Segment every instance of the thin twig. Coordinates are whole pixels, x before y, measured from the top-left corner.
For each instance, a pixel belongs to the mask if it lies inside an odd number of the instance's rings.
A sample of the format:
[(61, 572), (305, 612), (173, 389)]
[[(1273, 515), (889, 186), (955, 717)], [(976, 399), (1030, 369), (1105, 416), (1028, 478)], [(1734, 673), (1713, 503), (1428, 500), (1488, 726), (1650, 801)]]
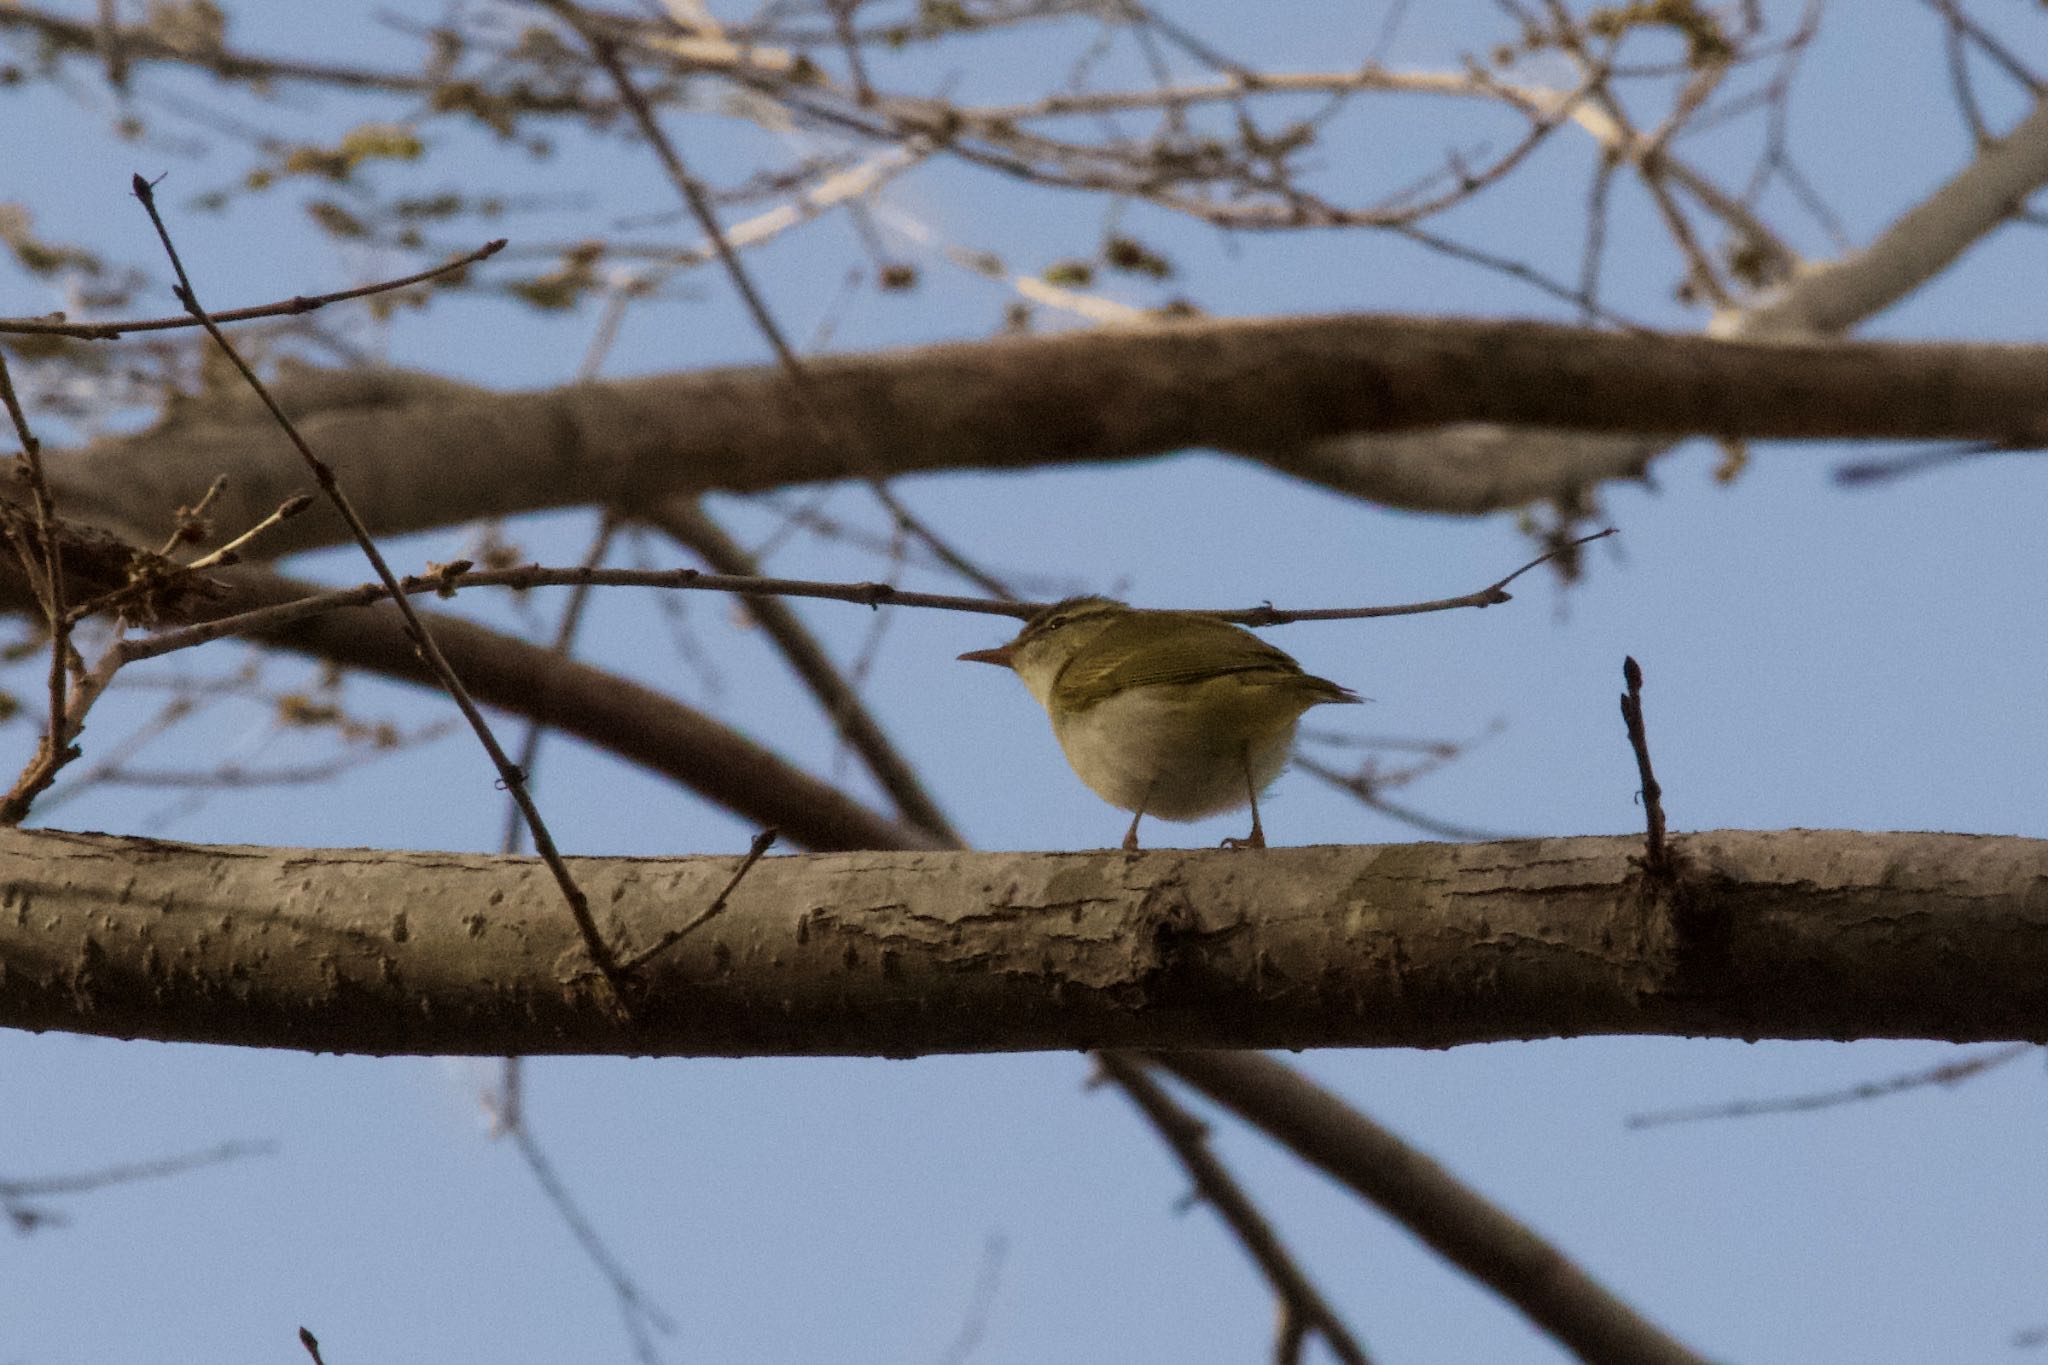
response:
[(673, 1320), (657, 1305), (651, 1302), (619, 1261), (569, 1191), (528, 1126), (522, 1122), (507, 1129), (517, 1151), (547, 1199), (593, 1265), (610, 1286), (638, 1360), (644, 1365), (654, 1365), (659, 1359), (649, 1328), (666, 1336), (675, 1332)]
[(1147, 1073), (1143, 1061), (1135, 1054), (1102, 1051), (1096, 1058), (1105, 1073), (1125, 1092), (1183, 1164), (1201, 1198), (1217, 1211), (1257, 1264), (1286, 1310), (1322, 1335), (1336, 1357), (1348, 1365), (1370, 1365), (1365, 1350), (1294, 1259), (1274, 1229), (1207, 1144), (1207, 1127), (1175, 1102)]
[(778, 831), (767, 828), (756, 835), (747, 853), (729, 881), (709, 905), (694, 918), (679, 928), (667, 931), (655, 945), (621, 965), (622, 970), (630, 975), (637, 972), (654, 959), (723, 912), (740, 883), (767, 852), (777, 839)]
[(178, 524), (157, 552), (159, 557), (167, 557), (183, 544), (203, 541), (207, 532), (205, 516), (212, 504), (227, 487), (228, 479), (226, 473), (217, 475), (197, 503), (189, 507), (178, 507), (175, 518)]
[[(460, 560), (429, 576), (406, 576), (397, 583), (399, 593), (449, 595), (462, 588), (503, 587), (525, 590), (538, 587), (590, 585), (727, 592), (750, 597), (796, 597), (843, 601), (878, 608), (883, 605), (956, 611), (1026, 620), (1046, 610), (1052, 603), (1005, 601), (908, 591), (881, 582), (845, 583), (706, 573), (695, 569), (651, 570), (529, 566), (498, 570), (476, 570)], [(122, 645), (129, 663), (241, 634), (276, 629), (332, 611), (368, 605), (394, 595), (384, 583), (367, 583), (166, 631)], [(1555, 549), (1483, 589), (1460, 596), (1392, 606), (1284, 610), (1269, 603), (1251, 609), (1192, 609), (1188, 612), (1257, 628), (1303, 621), (1371, 619), (1495, 605), (1512, 600), (1502, 585), (1587, 541), (1614, 534), (1611, 528)]]
[(60, 769), (79, 754), (72, 741), (83, 712), (74, 718), (68, 684), (76, 663), (71, 644), (72, 623), (66, 613), (64, 572), (59, 549), (54, 505), (42, 462), (40, 442), (32, 432), (8, 371), (4, 355), (0, 352), (0, 401), (4, 403), (21, 446), (17, 467), (31, 489), (36, 547), (32, 553), (17, 545), (50, 631), (50, 659), (47, 672), (48, 714), (46, 728), (29, 763), (0, 803), (0, 825), (18, 825), (26, 816), (35, 798), (50, 786)]
[(1324, 764), (1305, 754), (1296, 753), (1291, 760), (1291, 767), (1306, 772), (1331, 786), (1348, 793), (1369, 808), (1435, 837), (1458, 841), (1485, 841), (1506, 837), (1497, 833), (1459, 824), (1439, 818), (1387, 797), (1377, 784), (1365, 773), (1348, 774)]
[(1482, 589), (1455, 597), (1389, 607), (1282, 610), (1269, 605), (1249, 611), (1200, 612), (1243, 625), (1258, 627), (1308, 621), (1366, 619), (1389, 616), (1419, 614), (1470, 607), (1480, 608), (1512, 601), (1512, 596), (1505, 591), (1506, 586), (1525, 574), (1547, 563), (1569, 555), (1583, 545), (1617, 534), (1617, 528), (1610, 527), (1574, 539), (1556, 547)]
[(61, 1176), (26, 1179), (0, 1179), (0, 1198), (42, 1198), (85, 1193), (112, 1186), (169, 1177), (208, 1166), (277, 1153), (278, 1143), (269, 1140), (225, 1142), (203, 1150), (155, 1160), (117, 1164), (97, 1171)]
[(189, 570), (198, 570), (236, 562), (239, 550), (267, 531), (304, 511), (313, 504), (311, 495), (297, 494), (287, 499), (275, 510), (249, 529), (220, 547), (185, 566)]
[(986, 1334), (997, 1289), (1000, 1285), (1002, 1266), (1008, 1250), (1008, 1240), (998, 1232), (985, 1238), (982, 1261), (962, 1320), (951, 1344), (935, 1358), (936, 1365), (965, 1365)]
[(329, 466), (320, 460), (266, 387), (200, 303), (154, 201), (153, 186), (139, 174), (133, 177), (132, 190), (150, 217), (178, 280), (177, 296), (258, 396), (310, 469), (318, 485), (344, 521), (404, 619), (409, 638), (470, 725), (527, 820), (536, 851), (548, 867), (567, 902), (586, 949), (622, 1011), (630, 1011), (627, 984), (590, 911), (588, 901), (563, 860), (520, 774), (511, 762), (476, 705), (406, 597), (397, 578)]
[(1831, 477), (1836, 484), (1846, 487), (1873, 485), (1950, 466), (1985, 456), (2037, 452), (2041, 447), (2005, 441), (1981, 441), (1941, 446), (1890, 457), (1842, 463), (1835, 468)]
[[(392, 291), (463, 269), (496, 254), (507, 245), (506, 239), (496, 239), (468, 253), (416, 274), (335, 292), (311, 296), (295, 296), (288, 300), (210, 314), (215, 323), (233, 323), (269, 317), (301, 315), (335, 303)], [(131, 332), (167, 330), (205, 325), (190, 315), (186, 316), (90, 323), (75, 323), (56, 318), (0, 318), (0, 334), (56, 335), (88, 340), (112, 340)]]
[(1979, 1051), (1965, 1059), (1838, 1090), (1758, 1100), (1746, 1100), (1633, 1114), (1625, 1120), (1626, 1128), (1637, 1129), (1708, 1120), (1813, 1111), (1877, 1099), (1928, 1086), (1952, 1086), (1988, 1072), (2039, 1048), (2035, 1043), (2017, 1043)]

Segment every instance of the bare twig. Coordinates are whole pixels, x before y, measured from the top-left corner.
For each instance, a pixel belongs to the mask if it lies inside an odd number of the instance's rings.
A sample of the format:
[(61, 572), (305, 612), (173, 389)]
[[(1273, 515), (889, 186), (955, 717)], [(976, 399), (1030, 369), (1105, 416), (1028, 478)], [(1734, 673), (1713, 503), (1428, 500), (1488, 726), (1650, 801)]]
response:
[(1624, 675), (1628, 690), (1621, 698), (1620, 704), (1628, 736), (1638, 767), (1646, 824), (1644, 871), (1653, 878), (1667, 878), (1674, 870), (1666, 843), (1666, 818), (1661, 802), (1661, 787), (1654, 774), (1649, 753), (1641, 696), (1643, 671), (1632, 656), (1624, 661)]
[(1497, 833), (1459, 824), (1434, 816), (1388, 797), (1380, 784), (1365, 773), (1345, 773), (1304, 754), (1296, 753), (1291, 761), (1293, 767), (1306, 772), (1329, 785), (1350, 794), (1366, 806), (1429, 835), (1457, 841), (1479, 841), (1504, 837)]
[(945, 1350), (936, 1357), (936, 1365), (966, 1365), (985, 1335), (1008, 1246), (1008, 1240), (1000, 1234), (991, 1234), (985, 1241), (981, 1262), (968, 1304), (957, 1332)]
[(711, 921), (726, 909), (730, 898), (745, 877), (768, 851), (779, 835), (775, 829), (766, 829), (756, 835), (749, 849), (730, 879), (710, 904), (691, 920), (679, 928), (668, 931), (650, 948), (622, 964), (622, 970), (629, 974), (637, 972), (699, 928)]
[(2038, 1049), (2037, 1043), (2017, 1043), (1981, 1050), (1964, 1059), (1837, 1090), (1758, 1100), (1745, 1100), (1640, 1113), (1628, 1116), (1625, 1126), (1636, 1129), (1702, 1121), (1812, 1111), (1878, 1099), (1929, 1086), (1952, 1086), (1983, 1074)]
[(15, 549), (37, 591), (38, 602), (50, 633), (50, 659), (47, 671), (48, 716), (46, 726), (33, 757), (0, 803), (0, 824), (17, 825), (25, 818), (35, 798), (47, 789), (63, 766), (79, 754), (73, 743), (83, 712), (74, 717), (68, 683), (77, 664), (71, 641), (72, 623), (67, 614), (64, 569), (58, 545), (56, 515), (42, 460), (40, 443), (31, 430), (6, 365), (4, 352), (0, 352), (0, 397), (13, 424), (21, 449), (16, 469), (32, 491), (34, 550), (17, 543)]
[[(403, 277), (321, 295), (295, 296), (288, 300), (210, 314), (215, 323), (233, 323), (269, 317), (304, 315), (333, 303), (381, 294), (456, 272), (496, 254), (508, 244), (505, 239), (496, 239), (463, 255), (426, 270)], [(88, 340), (112, 340), (131, 332), (158, 331), (205, 325), (190, 315), (186, 316), (85, 323), (74, 323), (58, 318), (0, 318), (0, 334), (55, 335)]]
[(1482, 608), (1511, 601), (1506, 586), (1537, 567), (1571, 554), (1584, 545), (1618, 533), (1611, 527), (1570, 540), (1530, 561), (1511, 573), (1480, 590), (1454, 597), (1390, 607), (1283, 610), (1269, 606), (1249, 611), (1202, 612), (1236, 623), (1256, 627), (1307, 621), (1366, 619), (1388, 616), (1420, 614), (1471, 607)]
[(179, 506), (175, 514), (176, 527), (156, 553), (161, 557), (169, 557), (180, 545), (202, 542), (208, 533), (206, 513), (227, 486), (227, 477), (224, 473), (216, 476), (200, 499), (190, 507)]
[(200, 303), (154, 201), (153, 186), (139, 174), (133, 177), (132, 190), (150, 217), (178, 280), (177, 296), (261, 400), (309, 468), (322, 492), (349, 526), (353, 536), (405, 620), (408, 636), (465, 718), (526, 817), (537, 853), (548, 867), (566, 901), (587, 950), (621, 1010), (630, 1010), (625, 980), (590, 911), (588, 902), (560, 855), (524, 782), (479, 710), (405, 596), (396, 577), (331, 470), (314, 452), (265, 386)]
[[(1005, 601), (908, 591), (883, 583), (843, 583), (702, 573), (695, 569), (649, 570), (529, 566), (499, 570), (476, 570), (459, 560), (431, 575), (396, 579), (397, 593), (447, 595), (464, 588), (505, 587), (523, 590), (547, 586), (597, 585), (726, 592), (751, 597), (800, 597), (851, 602), (875, 608), (885, 605), (956, 611), (1029, 620), (1052, 603)], [(393, 595), (393, 588), (380, 582), (329, 592), (163, 632), (122, 645), (128, 663), (236, 635), (273, 630), (325, 613), (377, 602)], [(1549, 552), (1485, 588), (1455, 597), (1391, 606), (1306, 609), (1281, 609), (1269, 603), (1250, 609), (1194, 609), (1190, 612), (1256, 628), (1303, 621), (1369, 619), (1491, 606), (1512, 600), (1503, 585), (1583, 543), (1615, 533), (1609, 528)]]
[(522, 1121), (506, 1128), (523, 1162), (556, 1212), (612, 1292), (638, 1361), (645, 1365), (655, 1365), (659, 1358), (650, 1330), (667, 1336), (676, 1330), (668, 1315), (650, 1300), (619, 1261), (574, 1198), (528, 1126)]
[(0, 1198), (33, 1198), (80, 1194), (107, 1187), (174, 1176), (205, 1167), (276, 1153), (279, 1145), (272, 1140), (224, 1142), (207, 1149), (149, 1161), (121, 1163), (90, 1172), (32, 1179), (0, 1179)]
[(185, 568), (196, 571), (217, 565), (231, 564), (237, 561), (239, 550), (259, 537), (265, 532), (306, 510), (314, 503), (310, 495), (298, 494), (286, 500), (279, 507), (248, 530), (211, 552), (189, 563)]
[(1836, 467), (1832, 476), (1837, 485), (1848, 487), (1876, 485), (1988, 456), (2038, 451), (2040, 447), (2028, 447), (2012, 442), (1995, 441), (1962, 443), (1869, 460), (1846, 462)]
[(1099, 1066), (1128, 1096), (1181, 1161), (1201, 1198), (1215, 1209), (1259, 1267), (1283, 1305), (1285, 1311), (1322, 1336), (1335, 1356), (1348, 1365), (1368, 1365), (1369, 1358), (1350, 1330), (1304, 1272), (1264, 1216), (1209, 1147), (1206, 1126), (1175, 1102), (1146, 1072), (1145, 1063), (1135, 1054), (1105, 1052), (1096, 1054)]

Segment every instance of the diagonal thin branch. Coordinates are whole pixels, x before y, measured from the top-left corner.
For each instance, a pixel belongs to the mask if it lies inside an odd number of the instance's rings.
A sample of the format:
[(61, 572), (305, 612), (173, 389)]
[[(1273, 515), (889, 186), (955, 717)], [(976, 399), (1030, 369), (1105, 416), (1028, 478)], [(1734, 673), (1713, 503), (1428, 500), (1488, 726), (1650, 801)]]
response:
[(1269, 1222), (1209, 1147), (1206, 1127), (1173, 1100), (1166, 1090), (1147, 1074), (1145, 1062), (1138, 1053), (1104, 1052), (1095, 1055), (1105, 1074), (1125, 1092), (1183, 1164), (1202, 1199), (1215, 1209), (1257, 1264), (1282, 1302), (1284, 1311), (1322, 1335), (1333, 1353), (1347, 1365), (1368, 1365), (1370, 1357), (1296, 1261)]
[(1241, 1117), (1399, 1221), (1439, 1253), (1520, 1309), (1529, 1319), (1591, 1365), (1706, 1365), (1702, 1358), (1637, 1313), (1552, 1244), (1460, 1182), (1440, 1164), (1276, 1060), (1256, 1053), (1153, 1053), (1152, 1061)]
[(132, 190), (148, 214), (178, 280), (177, 295), (256, 394), (302, 458), (323, 493), (344, 521), (404, 620), (406, 635), (471, 727), (527, 821), (535, 848), (555, 879), (597, 971), (609, 987), (618, 1009), (630, 1011), (628, 984), (592, 916), (589, 903), (560, 855), (521, 774), (506, 754), (466, 688), (399, 586), (398, 580), (330, 469), (313, 451), (289, 417), (201, 304), (155, 204), (152, 184), (137, 173), (131, 181)]

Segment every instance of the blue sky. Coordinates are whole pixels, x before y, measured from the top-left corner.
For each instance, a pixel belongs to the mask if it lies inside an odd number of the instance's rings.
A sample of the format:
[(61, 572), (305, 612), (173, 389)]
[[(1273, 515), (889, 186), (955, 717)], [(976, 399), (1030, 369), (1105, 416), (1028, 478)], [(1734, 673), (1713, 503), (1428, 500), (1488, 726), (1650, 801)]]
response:
[[(2048, 824), (2039, 470), (2015, 456), (1852, 491), (1832, 479), (1845, 449), (1763, 446), (1732, 486), (1712, 478), (1721, 452), (1696, 441), (1657, 462), (1650, 484), (1606, 489), (1603, 520), (1620, 528), (1574, 586), (1531, 575), (1508, 607), (1403, 620), (1294, 626), (1270, 638), (1375, 701), (1331, 721), (1357, 734), (1477, 740), (1466, 757), (1399, 794), (1440, 817), (1507, 835), (1637, 830), (1634, 770), (1614, 707), (1624, 653), (1645, 664), (1650, 731), (1673, 828), (1935, 829), (2038, 835)], [(895, 1062), (552, 1059), (530, 1064), (532, 1123), (621, 1260), (675, 1323), (663, 1359), (937, 1361), (959, 1330), (994, 1237), (1003, 1248), (976, 1362), (1247, 1359), (1264, 1352), (1272, 1308), (1252, 1270), (1121, 1097), (1087, 1087), (1084, 1059), (1055, 1055)], [(2048, 1107), (2035, 1059), (1961, 1086), (1795, 1117), (1627, 1131), (1630, 1112), (1832, 1088), (1961, 1056), (1943, 1045), (1600, 1040), (1309, 1055), (1300, 1064), (1517, 1213), (1705, 1355), (1724, 1360), (2009, 1360), (2011, 1332), (2048, 1319), (2048, 1186), (2032, 1138)], [(0, 1069), (13, 1113), (0, 1176), (43, 1176), (247, 1138), (277, 1140), (276, 1156), (61, 1202), (68, 1225), (1, 1242), (0, 1361), (67, 1365), (148, 1351), (168, 1359), (277, 1360), (308, 1325), (333, 1361), (631, 1358), (611, 1297), (481, 1113), (492, 1067), (0, 1034)], [(1384, 511), (1212, 454), (1114, 468), (906, 481), (906, 500), (989, 566), (1161, 605), (1382, 603), (1480, 587), (1531, 556), (1511, 514), (1460, 520)], [(0, 92), (0, 199), (29, 203), (41, 230), (155, 268), (129, 173), (157, 174), (204, 296), (216, 306), (341, 286), (400, 268), (395, 256), (335, 248), (280, 193), (216, 219), (180, 207), (248, 164), (232, 143), (196, 160), (108, 135), (109, 102), (30, 86)], [(1014, 680), (952, 661), (1003, 633), (988, 619), (907, 612), (887, 618), (870, 695), (977, 846), (1065, 849), (1113, 844), (1125, 822), (1068, 773), (1038, 710)], [(1969, 156), (1927, 7), (1883, 2), (1832, 15), (1795, 88), (1792, 143), (1853, 242), (1864, 242)], [(1386, 1221), (1226, 1121), (1216, 1139), (1380, 1360), (1559, 1361), (1561, 1352)], [(1218, 315), (1358, 310), (1565, 317), (1544, 295), (1375, 233), (1234, 236), (1126, 205), (1115, 221), (1176, 261), (1171, 286), (1106, 285), (1133, 304), (1181, 292)], [(160, 792), (93, 791), (50, 823), (207, 841), (493, 850), (504, 816), (482, 755), (454, 735), (314, 789), (221, 793), (191, 809)], [(682, 603), (693, 663), (647, 595), (603, 597), (587, 630), (591, 658), (674, 691), (864, 791), (768, 651), (715, 599)], [(836, 216), (749, 256), (792, 336), (810, 337), (830, 314), (838, 349), (989, 335), (1010, 296), (899, 241), (927, 276), (917, 293), (836, 298), (858, 248)], [(432, 124), (431, 156), (390, 183), (589, 193), (488, 231), (565, 238), (672, 207), (672, 195), (632, 149), (579, 142), (537, 164)], [(754, 831), (606, 758), (552, 744), (538, 791), (559, 842), (577, 854), (736, 852)], [(936, 165), (900, 180), (887, 198), (950, 241), (1030, 270), (1094, 250), (1104, 205)], [(464, 300), (357, 334), (379, 355), (506, 388), (559, 383), (575, 370), (595, 323)], [(2009, 227), (1864, 334), (2043, 341), (2041, 231)], [(1588, 145), (1566, 129), (1520, 175), (1443, 226), (1571, 275), (1583, 232)], [(614, 376), (766, 358), (721, 279), (698, 271), (694, 297), (633, 313), (606, 372)], [(1246, 60), (1291, 69), (1360, 61), (1385, 7), (1303, 3), (1253, 29), (1220, 4), (1168, 7)], [(1451, 103), (1386, 101), (1329, 146), (1330, 173), (1399, 182), (1403, 162), (1491, 132)], [(1619, 189), (1606, 297), (1638, 318), (1680, 329), (1705, 321), (1670, 299), (1677, 265), (1641, 195)], [(1022, 44), (994, 63), (965, 48), (890, 69), (902, 88), (930, 91), (957, 72), (977, 102), (1025, 97), (1064, 71), (1076, 48)], [(1264, 807), (1275, 843), (1400, 841), (1417, 834), (1293, 773)], [(301, 758), (258, 709), (217, 707), (161, 752), (164, 763)], [(1493, 9), (1472, 5), (1410, 15), (1387, 61), (1440, 68), (1496, 31)], [(699, 118), (677, 122), (693, 162), (728, 179), (778, 142)], [(787, 575), (870, 578), (875, 559), (799, 537), (772, 564)], [(565, 512), (511, 528), (532, 558), (573, 561), (592, 518)], [(869, 612), (822, 602), (802, 611), (844, 660), (870, 647)], [(420, 726), (444, 711), (418, 692), (355, 681), (355, 708)], [(275, 6), (237, 20), (237, 40), (276, 50), (302, 42), (306, 14)], [(264, 119), (330, 132), (370, 106), (293, 95)], [(404, 61), (408, 43), (358, 14), (323, 46)], [(110, 743), (161, 700), (111, 697), (87, 740)], [(1736, 128), (1697, 155), (1740, 183), (1755, 137)], [(61, 306), (19, 275), (0, 275), (0, 314)], [(1835, 248), (1776, 194), (1765, 207), (1813, 255)], [(448, 556), (454, 532), (394, 541), (401, 568)], [(1149, 835), (1197, 847), (1242, 830), (1235, 816)], [(724, 499), (713, 507), (749, 540), (769, 533), (774, 515)], [(367, 576), (339, 550), (291, 566), (342, 583)], [(553, 614), (496, 603), (482, 614), (545, 634)], [(825, 510), (871, 528), (882, 523), (851, 488)], [(1984, 84), (1994, 126), (2019, 117), (2018, 97)], [(2012, 42), (2041, 52), (2045, 18), (2010, 20)], [(202, 655), (159, 672), (228, 673), (237, 659)], [(149, 88), (214, 100), (205, 83), (148, 75)], [(286, 658), (267, 665), (278, 684), (313, 670)]]

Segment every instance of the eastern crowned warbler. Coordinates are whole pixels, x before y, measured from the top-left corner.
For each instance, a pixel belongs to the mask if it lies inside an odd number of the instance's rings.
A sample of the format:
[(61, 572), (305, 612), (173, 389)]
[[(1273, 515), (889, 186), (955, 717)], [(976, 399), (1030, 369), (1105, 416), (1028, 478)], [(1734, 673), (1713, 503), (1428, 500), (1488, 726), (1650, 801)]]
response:
[(1110, 804), (1135, 813), (1121, 847), (1136, 850), (1138, 823), (1146, 813), (1182, 822), (1251, 805), (1252, 828), (1247, 838), (1227, 841), (1232, 846), (1265, 847), (1256, 796), (1278, 776), (1286, 764), (1301, 714), (1320, 703), (1357, 703), (1363, 699), (1336, 683), (1306, 673), (1292, 657), (1241, 627), (1196, 613), (1139, 610), (1109, 598), (1086, 596), (1055, 603), (1031, 619), (1009, 643), (957, 657), (1012, 668), (1047, 712), (1068, 761), (1082, 781)]

